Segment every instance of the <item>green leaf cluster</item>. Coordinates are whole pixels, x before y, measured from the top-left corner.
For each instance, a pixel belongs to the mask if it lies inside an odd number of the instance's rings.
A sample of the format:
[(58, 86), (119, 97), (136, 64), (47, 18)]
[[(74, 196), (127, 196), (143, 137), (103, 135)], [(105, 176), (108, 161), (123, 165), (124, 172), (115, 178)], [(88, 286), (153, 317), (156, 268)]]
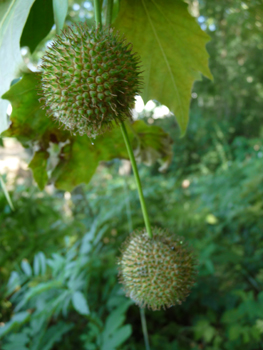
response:
[[(85, 329), (78, 341), (86, 349), (103, 349), (114, 350), (122, 344), (131, 334), (131, 325), (123, 325), (125, 318), (125, 314), (131, 302), (125, 299), (124, 295), (119, 290), (119, 296), (116, 297), (116, 289), (114, 278), (108, 287), (115, 289), (112, 297), (108, 299), (106, 305), (100, 304), (99, 312), (94, 309), (94, 304), (101, 303), (101, 298), (92, 293), (95, 284), (98, 288), (98, 279), (103, 278), (104, 271), (103, 262), (108, 262), (108, 267), (112, 268), (111, 276), (114, 277), (116, 272), (114, 268), (115, 260), (112, 252), (105, 258), (99, 238), (105, 233), (105, 227), (100, 227), (102, 223), (98, 225), (94, 224), (92, 228), (82, 238), (72, 245), (69, 241), (65, 240), (66, 250), (54, 253), (48, 259), (42, 251), (34, 255), (33, 266), (27, 261), (23, 259), (20, 270), (12, 272), (7, 285), (6, 295), (15, 305), (15, 315), (0, 330), (0, 339), (4, 337), (3, 349), (14, 349), (18, 342), (26, 349), (52, 349), (55, 343), (60, 341), (65, 334), (77, 330), (81, 323), (85, 325)], [(81, 319), (75, 324), (76, 313)], [(89, 303), (93, 313), (90, 312)]]
[[(182, 133), (185, 133), (188, 122), (188, 115), (190, 95), (194, 80), (200, 79), (200, 72), (211, 78), (207, 65), (208, 57), (204, 47), (209, 38), (199, 27), (195, 20), (189, 13), (186, 5), (182, 0), (166, 1), (161, 5), (153, 1), (144, 0), (131, 3), (123, 0), (118, 13), (118, 6), (114, 6), (113, 10), (115, 19), (114, 27), (127, 37), (141, 57), (145, 86), (142, 93), (145, 100), (156, 99), (167, 105), (175, 114)], [(52, 39), (54, 33), (51, 30), (52, 25), (56, 23), (56, 29), (59, 34), (67, 17), (69, 23), (72, 16), (71, 2), (56, 0), (47, 0), (43, 6), (41, 0), (30, 0), (26, 5), (27, 11), (23, 12), (24, 16), (20, 18), (19, 24), (13, 21), (15, 11), (19, 11), (19, 7), (22, 2), (18, 0), (14, 1), (9, 0), (3, 5), (0, 14), (3, 25), (0, 29), (0, 33), (6, 41), (2, 44), (3, 63), (0, 63), (3, 68), (7, 61), (10, 68), (10, 74), (2, 77), (4, 83), (0, 95), (7, 91), (13, 79), (22, 75), (21, 73), (15, 74), (22, 61), (18, 46), (27, 46), (33, 55), (28, 57), (32, 64), (36, 57), (40, 58), (42, 53), (43, 40)], [(39, 170), (33, 171), (41, 189), (46, 181), (45, 170), (46, 165), (45, 161), (47, 154), (42, 150), (36, 154), (37, 159), (33, 161), (32, 166)], [(11, 102), (14, 109), (19, 102), (19, 91), (11, 89), (1, 100), (2, 107), (0, 117), (3, 123), (2, 131), (7, 128), (6, 114), (7, 104), (3, 99), (8, 99), (11, 93)], [(24, 90), (23, 94), (31, 111), (36, 107), (30, 91)], [(142, 30), (144, 34), (144, 45), (140, 43)], [(43, 177), (38, 179), (41, 169), (43, 169)], [(14, 56), (19, 57), (19, 63), (13, 60)], [(25, 122), (25, 115), (22, 114), (19, 118)], [(5, 36), (6, 31), (16, 35)], [(16, 47), (16, 53), (11, 52), (12, 47)], [(12, 123), (15, 123), (15, 118), (13, 113)], [(81, 181), (75, 178), (75, 183)], [(151, 158), (151, 153), (146, 157)], [(25, 130), (21, 131), (21, 137)]]

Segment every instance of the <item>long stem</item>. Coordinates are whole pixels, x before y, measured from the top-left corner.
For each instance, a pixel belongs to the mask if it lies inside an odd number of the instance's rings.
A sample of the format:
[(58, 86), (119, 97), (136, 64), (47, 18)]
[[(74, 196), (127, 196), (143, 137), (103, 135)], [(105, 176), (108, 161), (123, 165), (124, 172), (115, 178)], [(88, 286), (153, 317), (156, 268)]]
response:
[(149, 340), (148, 336), (147, 325), (145, 316), (145, 312), (143, 308), (141, 306), (140, 308), (140, 312), (142, 328), (144, 338), (145, 346), (146, 350), (150, 350)]
[(150, 238), (153, 238), (152, 232), (150, 224), (149, 218), (145, 201), (143, 193), (140, 179), (137, 166), (133, 152), (128, 135), (125, 125), (123, 121), (121, 121), (121, 128), (125, 143), (128, 153), (132, 166), (137, 186), (139, 196), (143, 215), (145, 223), (147, 233)]
[(109, 26), (111, 25), (112, 16), (113, 6), (113, 0), (109, 0), (107, 1), (106, 14), (106, 25)]
[(101, 26), (102, 22), (101, 15), (101, 7), (100, 0), (94, 0), (94, 4), (95, 16), (95, 21), (97, 26)]

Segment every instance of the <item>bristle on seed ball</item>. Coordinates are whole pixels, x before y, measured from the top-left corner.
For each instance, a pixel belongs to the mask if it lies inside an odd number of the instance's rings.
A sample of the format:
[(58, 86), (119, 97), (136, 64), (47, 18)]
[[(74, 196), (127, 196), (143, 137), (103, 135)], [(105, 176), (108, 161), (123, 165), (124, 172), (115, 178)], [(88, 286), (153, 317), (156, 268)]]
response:
[(185, 244), (181, 238), (170, 234), (164, 230), (155, 228), (153, 230), (153, 239), (149, 238), (145, 230), (132, 233), (126, 240), (122, 247), (122, 255), (118, 262), (120, 279), (128, 296), (135, 301), (135, 303), (142, 307), (146, 306), (153, 310), (158, 310), (162, 308), (167, 308), (177, 304), (181, 304), (190, 293), (190, 289), (194, 282), (194, 277), (196, 273), (196, 261), (191, 252), (187, 249)]
[(51, 115), (64, 125), (66, 129), (81, 135), (95, 136), (110, 128), (113, 122), (117, 123), (130, 117), (130, 112), (134, 105), (135, 95), (139, 93), (141, 82), (139, 66), (139, 58), (132, 52), (131, 45), (117, 35), (109, 28), (89, 28), (85, 24), (68, 27), (61, 35), (57, 35), (53, 43), (42, 58), (41, 75), (43, 100), (45, 100), (45, 107)]

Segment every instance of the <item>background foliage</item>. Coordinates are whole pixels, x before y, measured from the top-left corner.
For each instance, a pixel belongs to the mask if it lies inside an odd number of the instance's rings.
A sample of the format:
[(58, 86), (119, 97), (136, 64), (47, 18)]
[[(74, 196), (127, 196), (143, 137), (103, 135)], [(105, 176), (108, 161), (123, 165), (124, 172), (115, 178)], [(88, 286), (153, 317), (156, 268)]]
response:
[[(184, 237), (199, 259), (199, 272), (196, 284), (185, 303), (165, 311), (146, 312), (151, 349), (157, 349), (258, 350), (263, 349), (263, 268), (262, 264), (263, 244), (263, 177), (262, 173), (263, 137), (261, 122), (263, 87), (260, 60), (263, 48), (261, 7), (258, 1), (241, 2), (232, 0), (217, 2), (206, 0), (199, 3), (199, 13), (195, 12), (200, 25), (208, 32), (212, 39), (207, 46), (211, 58), (210, 67), (214, 77), (213, 83), (205, 78), (193, 86), (189, 128), (184, 138), (179, 138), (180, 133), (173, 117), (155, 119), (157, 107), (144, 109), (139, 115), (138, 125), (148, 128), (152, 125), (164, 136), (168, 133), (173, 140), (173, 152), (172, 161), (165, 174), (161, 174), (153, 160), (168, 157), (171, 161), (171, 138), (163, 137), (165, 155), (159, 150), (159, 156), (152, 157), (158, 147), (144, 148), (141, 141), (139, 153), (141, 158), (151, 161), (151, 167), (139, 166), (152, 224), (163, 227)], [(116, 260), (120, 246), (130, 230), (144, 227), (134, 181), (126, 163), (112, 157), (101, 164), (89, 184), (77, 186), (71, 193), (56, 189), (49, 195), (51, 185), (40, 192), (29, 177), (22, 182), (19, 176), (11, 194), (16, 210), (12, 212), (2, 191), (0, 195), (0, 277), (0, 317), (2, 324), (0, 331), (0, 348), (6, 350), (108, 349), (141, 350), (144, 346), (138, 307), (125, 297), (117, 280)], [(37, 145), (40, 152), (43, 144), (43, 135), (39, 126), (22, 135), (12, 134), (15, 123), (8, 132), (30, 150)], [(52, 149), (44, 144), (49, 154), (46, 174), (51, 178), (52, 169), (56, 168), (62, 145), (53, 141)], [(71, 19), (80, 18), (83, 10), (86, 18), (92, 15), (92, 7), (81, 1), (70, 4)], [(15, 90), (26, 80), (22, 80), (8, 92), (16, 96)], [(35, 53), (31, 60), (35, 61), (43, 48), (44, 42)], [(51, 122), (52, 134), (63, 135)], [(37, 165), (46, 159), (42, 157), (34, 158)], [(191, 9), (197, 11), (194, 0)], [(47, 136), (49, 127), (43, 129)]]

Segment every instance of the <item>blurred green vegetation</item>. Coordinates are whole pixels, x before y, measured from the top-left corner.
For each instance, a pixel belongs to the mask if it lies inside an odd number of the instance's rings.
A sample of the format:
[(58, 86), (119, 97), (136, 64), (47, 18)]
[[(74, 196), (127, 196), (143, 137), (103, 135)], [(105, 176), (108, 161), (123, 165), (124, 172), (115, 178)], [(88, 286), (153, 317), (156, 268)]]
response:
[[(151, 120), (170, 134), (174, 141), (172, 164), (165, 174), (159, 174), (157, 165), (151, 167), (139, 166), (152, 224), (163, 227), (184, 237), (199, 259), (197, 280), (191, 294), (183, 304), (164, 311), (153, 312), (145, 310), (151, 349), (196, 350), (258, 350), (263, 349), (263, 174), (262, 170), (263, 152), (263, 130), (261, 124), (263, 85), (263, 71), (260, 63), (263, 47), (262, 13), (259, 1), (222, 1), (218, 2), (200, 1), (200, 20), (213, 39), (208, 45), (214, 82), (204, 79), (194, 85), (190, 124), (186, 136), (181, 140), (174, 118), (153, 119), (153, 112), (142, 111), (140, 118)], [(0, 192), (0, 319), (6, 325), (0, 328), (0, 348), (4, 350), (68, 350), (73, 349), (102, 350), (144, 350), (139, 309), (125, 297), (117, 279), (117, 261), (120, 246), (131, 229), (143, 227), (143, 220), (132, 174), (120, 175), (124, 162), (114, 160), (101, 165), (89, 185), (76, 187), (71, 194), (60, 191), (41, 192), (28, 180), (22, 185), (17, 185), (11, 194), (16, 210), (12, 212), (2, 192)]]

